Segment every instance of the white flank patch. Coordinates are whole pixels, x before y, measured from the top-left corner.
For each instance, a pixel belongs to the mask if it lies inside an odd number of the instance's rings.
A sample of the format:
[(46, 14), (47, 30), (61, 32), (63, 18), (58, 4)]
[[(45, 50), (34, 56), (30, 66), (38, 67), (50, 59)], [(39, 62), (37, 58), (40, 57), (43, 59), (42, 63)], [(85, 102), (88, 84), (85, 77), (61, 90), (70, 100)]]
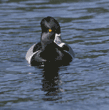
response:
[(31, 59), (33, 56), (34, 55), (39, 51), (34, 52), (30, 57), (29, 57), (27, 61), (28, 61), (29, 65), (31, 63)]

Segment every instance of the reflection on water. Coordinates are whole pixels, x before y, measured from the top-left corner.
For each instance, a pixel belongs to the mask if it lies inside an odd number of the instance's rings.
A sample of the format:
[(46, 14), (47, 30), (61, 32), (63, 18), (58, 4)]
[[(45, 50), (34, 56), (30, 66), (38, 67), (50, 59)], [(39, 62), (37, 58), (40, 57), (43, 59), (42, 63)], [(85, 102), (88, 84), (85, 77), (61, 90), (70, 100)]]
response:
[[(108, 82), (109, 72), (109, 0), (53, 0), (39, 0), (41, 1), (33, 0), (1, 0), (0, 3), (0, 106), (0, 110), (5, 108), (15, 110), (16, 108), (20, 109), (33, 110), (39, 109), (44, 110), (57, 110), (55, 109), (64, 110), (71, 109), (78, 110), (108, 110), (109, 106), (109, 80)], [(41, 32), (40, 23), (41, 19), (47, 16), (51, 16), (58, 20), (59, 24), (60, 22), (62, 39), (71, 46), (75, 53), (75, 57), (74, 61), (69, 64), (71, 65), (60, 67), (50, 65), (43, 69), (26, 66), (28, 65), (25, 59), (25, 55), (28, 49), (32, 44), (37, 43), (40, 39)]]
[(60, 92), (60, 89), (62, 91), (60, 87), (60, 83), (61, 81), (59, 77), (58, 70), (59, 72), (59, 67), (55, 65), (48, 64), (47, 66), (46, 64), (43, 70), (43, 75), (42, 86), (42, 90), (46, 92), (46, 94), (45, 95), (50, 97), (46, 97), (42, 99), (44, 100), (51, 101), (60, 99), (61, 98), (58, 93)]

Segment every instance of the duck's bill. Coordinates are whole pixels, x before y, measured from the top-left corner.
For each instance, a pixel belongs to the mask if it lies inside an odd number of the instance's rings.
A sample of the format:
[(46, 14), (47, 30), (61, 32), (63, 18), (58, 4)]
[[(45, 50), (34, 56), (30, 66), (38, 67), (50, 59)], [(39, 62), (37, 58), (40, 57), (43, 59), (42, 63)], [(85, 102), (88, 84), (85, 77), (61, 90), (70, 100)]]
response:
[(65, 47), (69, 50), (64, 49), (64, 51), (71, 55), (73, 57), (74, 57), (74, 53), (71, 47), (70, 47), (61, 40), (61, 34), (55, 34), (54, 44), (55, 43), (56, 44), (61, 48)]
[(58, 45), (60, 47), (62, 47), (65, 43), (62, 42), (61, 38), (61, 34), (57, 34), (56, 32), (55, 36), (54, 43)]
[(62, 41), (60, 37), (61, 37), (61, 34), (57, 34), (56, 32), (55, 36), (54, 43), (58, 44), (57, 45), (61, 43)]

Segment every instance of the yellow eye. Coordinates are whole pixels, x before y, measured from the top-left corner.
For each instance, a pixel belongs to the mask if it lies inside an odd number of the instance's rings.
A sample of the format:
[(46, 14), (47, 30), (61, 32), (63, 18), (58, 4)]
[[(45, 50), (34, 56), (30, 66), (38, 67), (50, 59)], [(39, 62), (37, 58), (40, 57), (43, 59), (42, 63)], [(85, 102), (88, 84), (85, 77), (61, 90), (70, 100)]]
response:
[(50, 30), (49, 28), (49, 32), (52, 32), (51, 28)]

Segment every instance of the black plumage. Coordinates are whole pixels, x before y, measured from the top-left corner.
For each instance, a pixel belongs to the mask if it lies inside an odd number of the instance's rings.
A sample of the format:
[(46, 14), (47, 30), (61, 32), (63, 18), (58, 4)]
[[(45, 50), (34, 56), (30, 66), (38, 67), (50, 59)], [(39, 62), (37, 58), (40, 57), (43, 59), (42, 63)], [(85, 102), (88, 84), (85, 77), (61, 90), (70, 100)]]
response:
[(63, 42), (60, 36), (60, 34), (61, 32), (59, 23), (52, 17), (48, 17), (50, 16), (47, 17), (42, 19), (41, 24), (42, 33), (41, 34), (41, 38), (40, 42), (37, 42), (39, 43), (33, 45), (28, 51), (26, 55), (26, 59), (30, 65), (34, 66), (42, 64), (50, 63), (54, 63), (62, 65), (65, 65), (72, 61), (73, 57), (74, 57), (74, 53), (71, 47), (67, 44)]

